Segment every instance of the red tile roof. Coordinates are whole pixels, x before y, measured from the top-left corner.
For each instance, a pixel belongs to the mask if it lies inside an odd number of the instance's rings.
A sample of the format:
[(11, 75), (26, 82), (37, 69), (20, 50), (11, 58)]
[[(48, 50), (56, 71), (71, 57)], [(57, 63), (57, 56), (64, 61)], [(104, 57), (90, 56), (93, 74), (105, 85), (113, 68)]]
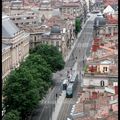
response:
[(56, 16), (54, 16), (50, 18), (46, 23), (47, 25), (51, 27), (52, 26), (56, 24), (62, 27), (63, 26), (65, 25), (64, 19), (63, 21), (60, 17)]
[(106, 6), (116, 4), (118, 4), (118, 0), (103, 0), (104, 5)]
[(74, 20), (76, 18), (74, 16), (66, 13), (64, 13), (64, 18), (67, 19)]
[(106, 19), (108, 24), (118, 24), (118, 19), (117, 19), (111, 15), (106, 15)]

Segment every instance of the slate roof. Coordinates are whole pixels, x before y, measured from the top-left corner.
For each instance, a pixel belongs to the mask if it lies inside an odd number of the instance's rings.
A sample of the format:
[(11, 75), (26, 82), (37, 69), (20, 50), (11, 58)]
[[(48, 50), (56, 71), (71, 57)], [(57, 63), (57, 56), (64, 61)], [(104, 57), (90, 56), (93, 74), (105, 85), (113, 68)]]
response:
[(56, 25), (54, 25), (53, 27), (52, 25), (51, 32), (52, 33), (60, 33), (60, 27)]
[(3, 14), (2, 17), (2, 38), (10, 38), (14, 37), (14, 33), (15, 34), (21, 30), (11, 21), (13, 20), (9, 20), (11, 19), (7, 16)]
[(114, 4), (110, 6), (112, 7), (115, 11), (118, 11), (118, 4)]
[(52, 14), (52, 16), (60, 16), (60, 11), (58, 7), (57, 9), (53, 9)]
[(2, 44), (2, 50), (3, 50), (10, 47), (11, 46), (3, 43)]
[(94, 26), (97, 27), (103, 26), (107, 23), (106, 22), (105, 18), (99, 16), (95, 18), (94, 22)]

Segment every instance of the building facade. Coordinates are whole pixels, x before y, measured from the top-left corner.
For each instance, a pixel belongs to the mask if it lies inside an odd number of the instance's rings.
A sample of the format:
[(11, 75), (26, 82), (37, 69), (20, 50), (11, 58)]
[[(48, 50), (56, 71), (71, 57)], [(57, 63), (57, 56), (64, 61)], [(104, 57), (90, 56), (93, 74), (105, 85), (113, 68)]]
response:
[(64, 58), (65, 58), (69, 51), (69, 49), (68, 36), (65, 27), (64, 29), (60, 29), (60, 26), (56, 25), (55, 25), (51, 27), (50, 31), (39, 32), (35, 32), (30, 34), (30, 48), (33, 48), (37, 45), (42, 44), (46, 44), (53, 45), (57, 47), (58, 47), (59, 51), (62, 53), (63, 57)]
[(22, 28), (33, 25), (39, 24), (40, 22), (38, 15), (38, 14), (33, 13), (35, 12), (30, 11), (28, 12), (23, 13), (25, 12), (22, 13), (12, 14), (10, 15), (10, 19), (20, 28)]
[(10, 73), (11, 59), (11, 53), (10, 46), (5, 44), (2, 44), (2, 78), (3, 78), (9, 74)]
[(4, 15), (2, 17), (2, 78), (4, 79), (9, 72), (14, 69), (18, 67), (19, 67), (20, 63), (23, 60), (28, 56), (29, 52), (29, 34), (24, 32), (25, 31), (22, 31), (12, 22), (8, 16)]
[(64, 17), (64, 14), (72, 15), (74, 18), (79, 17), (81, 17), (82, 19), (83, 15), (83, 10), (82, 5), (80, 1), (76, 2), (72, 2), (64, 3), (60, 6), (60, 10), (63, 17)]

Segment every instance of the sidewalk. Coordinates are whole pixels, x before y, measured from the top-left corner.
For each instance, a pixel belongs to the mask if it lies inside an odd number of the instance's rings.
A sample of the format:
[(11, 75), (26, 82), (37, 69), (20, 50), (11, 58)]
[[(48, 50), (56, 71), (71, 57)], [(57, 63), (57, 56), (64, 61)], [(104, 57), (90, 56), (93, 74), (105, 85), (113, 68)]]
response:
[(55, 105), (55, 109), (52, 114), (52, 119), (50, 120), (57, 120), (57, 118), (61, 109), (63, 103), (65, 98), (66, 92), (64, 90), (61, 95), (60, 97), (59, 95), (59, 99), (58, 97), (57, 101)]
[(82, 30), (80, 32), (81, 33), (78, 33), (77, 37), (73, 45), (72, 46), (70, 51), (66, 57), (64, 61), (66, 62), (70, 57), (71, 54), (78, 40), (78, 39), (80, 36), (82, 32), (82, 31), (83, 30), (86, 24), (89, 19), (88, 18), (83, 26), (82, 26)]

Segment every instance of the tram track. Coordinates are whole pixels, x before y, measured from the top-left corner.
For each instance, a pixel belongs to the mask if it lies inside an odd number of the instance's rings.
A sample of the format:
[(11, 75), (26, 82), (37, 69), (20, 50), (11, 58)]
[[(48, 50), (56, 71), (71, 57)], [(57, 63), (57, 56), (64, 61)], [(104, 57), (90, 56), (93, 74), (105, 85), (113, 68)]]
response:
[(62, 109), (61, 110), (58, 117), (58, 120), (66, 120), (68, 112), (69, 112), (70, 106), (72, 104), (72, 100), (74, 99), (69, 98), (65, 98)]
[(75, 92), (74, 90), (73, 98), (65, 98), (63, 103), (62, 107), (58, 116), (58, 119), (56, 120), (67, 120), (68, 116), (69, 117), (72, 107), (76, 102), (78, 97), (77, 95), (80, 90), (80, 85), (79, 87), (80, 83), (79, 80), (76, 84), (77, 84), (76, 87)]

